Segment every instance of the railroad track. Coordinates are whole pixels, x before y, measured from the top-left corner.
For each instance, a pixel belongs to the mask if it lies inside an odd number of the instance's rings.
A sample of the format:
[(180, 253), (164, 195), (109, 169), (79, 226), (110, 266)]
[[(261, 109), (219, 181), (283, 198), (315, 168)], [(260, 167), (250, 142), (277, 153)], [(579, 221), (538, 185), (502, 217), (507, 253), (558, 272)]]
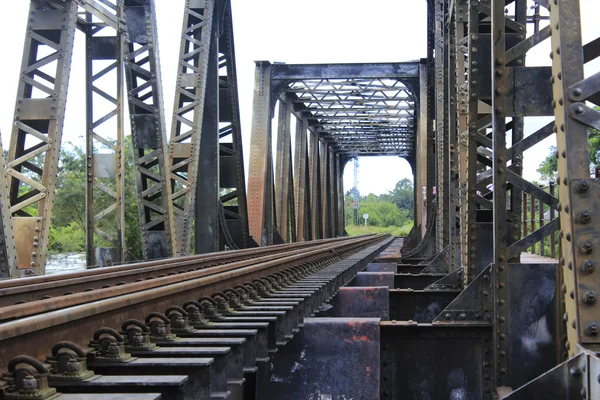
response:
[[(54, 391), (83, 393), (140, 392), (162, 393), (163, 398), (253, 398), (257, 368), (301, 329), (304, 317), (312, 315), (377, 254), (393, 240), (387, 235), (369, 235), (355, 238), (343, 238), (221, 253), (46, 277), (35, 277), (17, 281), (19, 285), (11, 289), (5, 281), (0, 284), (0, 368), (7, 372), (3, 373), (5, 398), (52, 398)], [(31, 397), (33, 392), (42, 397)]]

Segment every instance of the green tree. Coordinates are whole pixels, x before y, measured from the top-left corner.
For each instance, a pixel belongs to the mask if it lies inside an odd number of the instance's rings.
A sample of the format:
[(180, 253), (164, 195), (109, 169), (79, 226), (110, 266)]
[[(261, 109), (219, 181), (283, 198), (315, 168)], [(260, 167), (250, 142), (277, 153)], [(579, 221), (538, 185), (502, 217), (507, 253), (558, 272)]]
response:
[[(540, 174), (540, 178), (543, 182), (547, 182), (555, 180), (557, 176), (557, 150), (555, 146), (549, 147), (550, 153), (540, 165), (536, 171)], [(590, 167), (592, 171), (599, 167), (600, 167), (600, 131), (590, 128), (588, 131), (588, 138), (590, 157)], [(595, 107), (595, 110), (600, 111), (600, 107)]]
[(393, 190), (389, 192), (388, 196), (393, 203), (395, 203), (399, 210), (406, 210), (409, 219), (414, 219), (414, 190), (412, 181), (408, 178), (404, 178), (398, 182)]
[[(59, 173), (56, 179), (55, 205), (53, 214), (50, 238), (50, 252), (77, 252), (85, 250), (85, 231), (86, 219), (85, 215), (86, 195), (86, 179), (85, 156), (82, 150), (67, 142), (61, 150)], [(137, 196), (135, 185), (135, 176), (132, 141), (131, 136), (127, 136), (124, 141), (125, 161), (124, 169), (125, 203), (125, 243), (131, 259), (141, 259), (142, 257)], [(94, 203), (97, 209), (107, 208), (106, 199), (97, 198)], [(99, 239), (95, 245), (108, 245)], [(111, 224), (110, 218), (105, 222)]]

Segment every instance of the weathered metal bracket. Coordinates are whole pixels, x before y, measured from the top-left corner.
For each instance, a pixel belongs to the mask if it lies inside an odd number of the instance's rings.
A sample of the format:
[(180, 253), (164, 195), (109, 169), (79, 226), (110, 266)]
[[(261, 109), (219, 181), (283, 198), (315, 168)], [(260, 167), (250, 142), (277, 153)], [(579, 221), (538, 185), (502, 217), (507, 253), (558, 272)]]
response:
[(440, 279), (432, 284), (425, 288), (425, 290), (437, 290), (458, 289), (462, 288), (464, 272), (462, 268), (459, 268)]
[(583, 352), (557, 366), (549, 371), (516, 390), (503, 398), (507, 400), (516, 400), (538, 398), (575, 399), (595, 399), (600, 397), (600, 359), (594, 354), (590, 352)]
[(355, 318), (379, 318), (383, 320), (389, 320), (389, 287), (384, 287), (375, 286), (373, 287), (344, 287), (340, 288), (337, 294), (330, 303), (331, 308), (325, 312), (322, 316), (332, 317)]
[(490, 264), (473, 280), (457, 298), (453, 301), (434, 319), (433, 323), (447, 323), (466, 322), (484, 325), (493, 324), (492, 293), (492, 265)]
[(352, 286), (368, 287), (369, 286), (386, 286), (392, 289), (394, 288), (394, 272), (359, 272), (351, 283)]
[(397, 264), (395, 263), (368, 263), (364, 272), (394, 272), (394, 274), (397, 270)]
[(600, 280), (600, 252), (596, 249), (600, 248), (600, 238), (597, 232), (597, 226), (600, 215), (600, 180), (584, 179), (572, 179), (569, 185), (572, 203), (572, 231), (569, 235), (569, 240), (574, 240), (574, 245), (576, 249), (572, 263), (567, 263), (566, 267), (571, 270), (575, 278), (574, 289), (568, 295), (573, 298), (578, 306), (577, 330), (581, 343), (600, 344), (600, 304), (597, 299), (600, 294), (596, 291)]
[[(350, 398), (375, 399), (379, 398), (380, 375), (380, 331), (378, 318), (307, 318), (302, 332), (290, 343), (281, 349), (273, 358), (273, 362), (269, 363), (266, 375), (258, 384), (258, 398), (269, 398), (285, 400), (306, 399), (312, 398), (329, 399)], [(334, 358), (339, 362), (331, 362)]]
[(447, 258), (449, 250), (449, 246), (446, 246), (443, 250), (436, 255), (434, 257), (420, 273), (426, 274), (435, 273), (445, 273), (449, 272), (448, 264), (447, 262)]

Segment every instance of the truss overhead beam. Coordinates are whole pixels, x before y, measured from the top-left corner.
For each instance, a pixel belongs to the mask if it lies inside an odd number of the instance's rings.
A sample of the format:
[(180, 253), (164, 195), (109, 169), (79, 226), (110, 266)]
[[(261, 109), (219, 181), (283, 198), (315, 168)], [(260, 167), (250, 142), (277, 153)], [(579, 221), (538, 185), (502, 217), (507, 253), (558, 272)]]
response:
[(414, 62), (398, 63), (347, 64), (287, 64), (273, 63), (273, 80), (294, 80), (317, 79), (334, 79), (357, 78), (419, 78), (419, 60)]

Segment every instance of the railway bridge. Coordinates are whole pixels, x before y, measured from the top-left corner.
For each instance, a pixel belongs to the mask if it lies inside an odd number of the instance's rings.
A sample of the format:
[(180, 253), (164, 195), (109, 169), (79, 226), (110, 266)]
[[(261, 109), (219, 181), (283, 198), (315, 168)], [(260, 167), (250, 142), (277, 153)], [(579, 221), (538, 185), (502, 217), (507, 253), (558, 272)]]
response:
[[(243, 148), (231, 2), (227, 0), (185, 0), (181, 32), (173, 114), (167, 130), (154, 0), (30, 0), (9, 148), (0, 154), (0, 288), (0, 398), (7, 399), (497, 399), (600, 399), (600, 251), (600, 184), (594, 174), (596, 156), (589, 151), (600, 124), (599, 34), (585, 38), (580, 0), (427, 0), (427, 45), (420, 60), (361, 64), (292, 64), (256, 61), (250, 148)], [(56, 189), (75, 37), (85, 38), (85, 87), (69, 89), (86, 91), (85, 117), (86, 259), (89, 270), (45, 275)], [(345, 231), (343, 170), (356, 157), (384, 155), (404, 157), (412, 168), (415, 192), (414, 228), (405, 239), (378, 234), (349, 237)], [(557, 178), (546, 189), (524, 178), (524, 154), (546, 138), (555, 138)], [(127, 263), (125, 174), (128, 167), (135, 176), (135, 191), (144, 262)], [(126, 166), (125, 127), (130, 125), (134, 163)], [(550, 54), (542, 60), (532, 54), (546, 45)], [(537, 247), (544, 258), (526, 252)], [(249, 170), (244, 170), (244, 152), (249, 158)]]

